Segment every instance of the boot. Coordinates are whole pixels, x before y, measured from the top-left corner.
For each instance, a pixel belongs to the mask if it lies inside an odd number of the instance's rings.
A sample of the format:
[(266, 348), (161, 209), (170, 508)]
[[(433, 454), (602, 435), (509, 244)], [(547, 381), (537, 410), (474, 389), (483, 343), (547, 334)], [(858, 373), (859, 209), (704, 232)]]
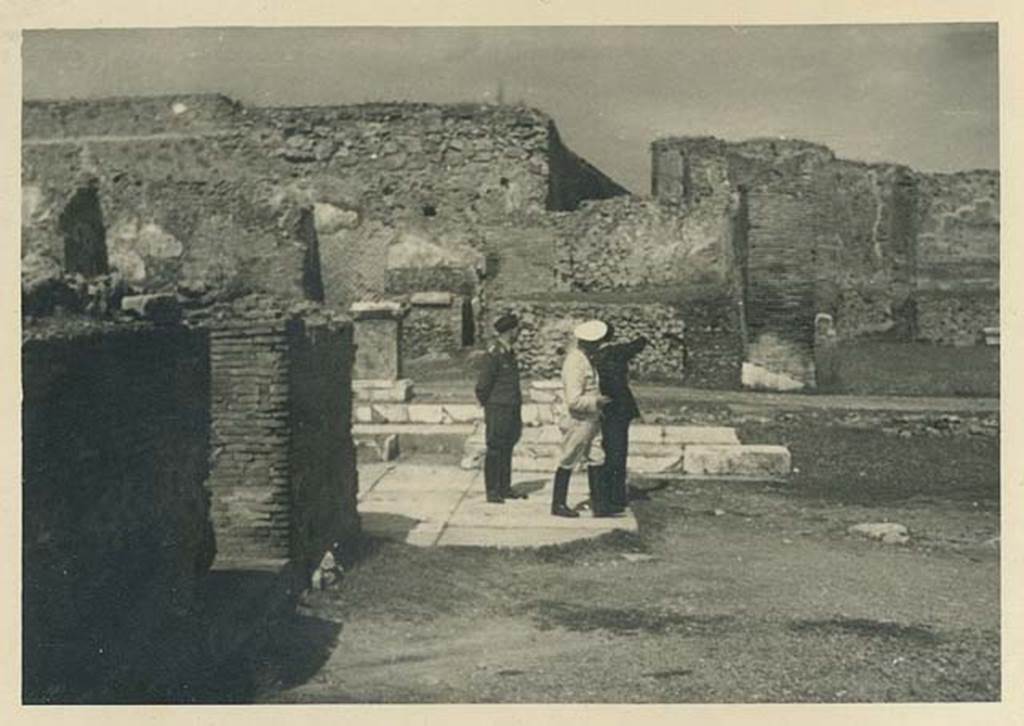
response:
[(499, 454), (488, 449), (484, 462), (484, 471), (486, 498), (487, 502), (492, 503), (502, 503), (505, 501), (500, 494), (500, 489), (501, 463)]
[(607, 483), (605, 479), (603, 466), (588, 466), (588, 482), (591, 500), (591, 508), (594, 517), (609, 517), (621, 512), (623, 510), (617, 510), (609, 503), (607, 488)]
[(567, 505), (567, 500), (568, 488), (572, 472), (570, 469), (558, 467), (554, 476), (551, 514), (555, 516), (570, 517), (570, 518), (579, 517), (579, 513), (571, 509)]

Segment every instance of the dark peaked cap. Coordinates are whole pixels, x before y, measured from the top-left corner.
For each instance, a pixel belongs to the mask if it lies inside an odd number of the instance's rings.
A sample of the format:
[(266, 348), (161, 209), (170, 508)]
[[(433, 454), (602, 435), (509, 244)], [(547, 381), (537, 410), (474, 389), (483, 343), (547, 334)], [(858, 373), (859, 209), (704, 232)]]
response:
[(494, 328), (498, 333), (502, 333), (512, 329), (519, 325), (519, 320), (516, 315), (509, 313), (499, 317), (494, 324)]

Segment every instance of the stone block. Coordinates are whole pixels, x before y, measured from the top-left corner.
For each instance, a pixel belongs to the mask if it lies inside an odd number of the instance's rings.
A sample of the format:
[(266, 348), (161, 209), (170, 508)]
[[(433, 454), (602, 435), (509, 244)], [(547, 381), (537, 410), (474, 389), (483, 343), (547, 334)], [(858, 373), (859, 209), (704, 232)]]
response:
[(428, 424), (441, 424), (444, 419), (444, 413), (442, 404), (409, 404), (407, 407), (409, 420), (410, 423)]
[(483, 411), (481, 407), (474, 404), (457, 404), (447, 403), (442, 405), (442, 423), (473, 423), (483, 420)]
[(182, 316), (182, 307), (174, 294), (162, 294), (138, 295), (124, 296), (121, 300), (121, 310), (128, 313), (151, 321), (158, 324), (173, 324), (179, 322)]
[(384, 402), (403, 403), (409, 401), (414, 393), (411, 379), (386, 380), (376, 379), (357, 379), (352, 382), (353, 393), (356, 401)]
[(358, 405), (353, 408), (353, 421), (357, 423), (374, 423), (381, 422), (381, 419), (377, 418), (372, 406), (368, 405)]
[(740, 441), (734, 428), (730, 427), (702, 426), (664, 426), (663, 431), (663, 442), (671, 444), (680, 444), (685, 445), (700, 444), (739, 445)]
[(374, 403), (370, 405), (374, 412), (374, 423), (409, 423), (409, 418), (408, 404), (403, 403)]
[(449, 292), (418, 292), (410, 295), (410, 304), (416, 306), (451, 307), (454, 298), (453, 294)]
[(805, 387), (803, 383), (783, 373), (777, 373), (750, 362), (743, 362), (741, 370), (741, 382), (743, 386), (748, 388), (781, 391), (793, 391), (800, 390)]
[(686, 446), (684, 454), (684, 473), (693, 475), (724, 476), (734, 475), (755, 477), (760, 476), (774, 477), (789, 475), (791, 468), (791, 458), (788, 450), (785, 446), (763, 445), (694, 445)]

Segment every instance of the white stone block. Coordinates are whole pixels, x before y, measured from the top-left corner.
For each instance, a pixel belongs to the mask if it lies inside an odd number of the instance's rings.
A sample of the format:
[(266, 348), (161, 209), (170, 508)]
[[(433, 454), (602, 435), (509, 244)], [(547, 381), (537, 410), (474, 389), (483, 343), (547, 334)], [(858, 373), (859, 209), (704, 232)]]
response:
[(409, 423), (408, 404), (400, 403), (372, 403), (372, 407), (374, 414), (374, 423)]
[(740, 443), (739, 439), (734, 428), (730, 427), (702, 426), (664, 426), (663, 431), (663, 441), (667, 443), (680, 444), (705, 444), (736, 445)]
[(409, 423), (430, 424), (441, 424), (444, 420), (444, 412), (442, 404), (410, 404), (407, 406)]
[(474, 404), (454, 404), (448, 403), (442, 405), (442, 421), (445, 423), (471, 423), (483, 420), (483, 411), (481, 407)]
[(753, 363), (743, 362), (741, 369), (741, 382), (744, 387), (778, 391), (793, 391), (805, 388), (803, 383), (787, 375), (771, 371)]

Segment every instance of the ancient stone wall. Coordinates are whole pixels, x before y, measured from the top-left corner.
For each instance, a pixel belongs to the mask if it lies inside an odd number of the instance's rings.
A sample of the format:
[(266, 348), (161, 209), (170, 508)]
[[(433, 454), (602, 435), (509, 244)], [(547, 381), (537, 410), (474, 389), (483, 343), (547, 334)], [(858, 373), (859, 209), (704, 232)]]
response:
[(138, 292), (179, 291), (189, 296), (237, 296), (259, 291), (285, 299), (321, 299), (324, 290), (315, 261), (318, 256), (316, 233), (310, 223), (311, 213), (285, 196), (278, 184), (245, 177), (230, 178), (201, 138), (168, 139), (150, 138), (121, 142), (85, 142), (74, 140), (24, 146), (22, 255), (38, 266), (40, 257), (65, 272), (99, 273), (100, 268), (83, 270), (74, 250), (92, 246), (105, 250), (106, 263), (99, 265), (117, 271), (124, 281)]
[(617, 340), (627, 341), (644, 334), (650, 341), (649, 347), (632, 362), (631, 370), (637, 379), (675, 381), (684, 381), (686, 355), (684, 344), (684, 325), (677, 311), (668, 306), (656, 304), (622, 304), (586, 301), (569, 301), (545, 302), (503, 299), (494, 303), (488, 314), (487, 330), (493, 330), (493, 320), (505, 312), (514, 312), (521, 319), (521, 332), (516, 346), (523, 375), (532, 378), (559, 377), (565, 353), (573, 343), (572, 331), (575, 325), (592, 318), (605, 320), (614, 326)]
[(27, 702), (66, 699), (70, 688), (102, 687), (116, 672), (123, 678), (134, 654), (134, 645), (172, 620), (190, 618), (197, 590), (214, 557), (214, 535), (210, 524), (208, 495), (203, 485), (208, 473), (210, 375), (206, 334), (177, 327), (86, 325), (70, 332), (59, 325), (48, 332), (31, 328), (22, 350), (23, 392), (23, 611), (24, 693)]
[(999, 326), (999, 293), (995, 291), (962, 289), (952, 294), (948, 291), (932, 290), (918, 292), (915, 298), (916, 310), (916, 335), (919, 340), (946, 345), (967, 346), (985, 343), (984, 329)]
[(924, 174), (917, 176), (923, 197), (919, 209), (918, 270), (916, 285), (917, 336), (921, 339), (944, 344), (967, 345), (981, 341), (983, 328), (999, 326), (1000, 193), (998, 172), (981, 170), (952, 174)]
[(466, 298), (445, 291), (412, 294), (408, 299), (410, 305), (409, 312), (403, 320), (401, 347), (402, 359), (408, 360), (424, 356), (450, 356), (474, 342), (476, 331), (471, 309)]
[[(59, 248), (60, 236), (52, 231), (60, 212), (87, 178), (97, 178), (105, 226), (119, 251), (111, 265), (137, 270), (170, 265), (171, 275), (210, 269), (249, 283), (276, 279), (278, 271), (259, 268), (259, 261), (284, 254), (247, 239), (277, 229), (281, 247), (295, 247), (301, 260), (312, 243), (318, 245), (326, 303), (342, 310), (354, 301), (384, 294), (390, 269), (406, 269), (401, 248), (410, 238), (437, 260), (416, 266), (436, 265), (472, 269), (492, 250), (508, 251), (515, 230), (530, 226), (551, 210), (574, 209), (582, 199), (620, 195), (626, 191), (564, 147), (550, 118), (532, 109), (508, 106), (396, 104), (280, 109), (243, 108), (220, 97), (164, 97), (86, 102), (27, 103), (24, 119), (26, 251)], [(198, 233), (223, 239), (222, 260), (210, 251), (190, 266), (174, 263), (191, 249), (190, 237)], [(313, 225), (275, 218), (312, 209)], [(252, 265), (231, 262), (248, 245), (255, 253), (243, 255)], [(256, 292), (281, 292), (278, 285), (257, 287)], [(255, 215), (264, 217), (250, 229), (244, 222)], [(208, 196), (201, 213), (189, 211)], [(251, 210), (237, 209), (242, 200), (250, 200)]]
[(730, 275), (732, 227), (732, 209), (727, 198), (723, 204), (696, 205), (685, 214), (676, 206), (633, 197), (621, 197), (604, 201), (587, 203), (564, 223), (556, 248), (558, 277), (572, 289), (578, 291), (658, 288), (671, 285), (684, 287), (725, 282)]

